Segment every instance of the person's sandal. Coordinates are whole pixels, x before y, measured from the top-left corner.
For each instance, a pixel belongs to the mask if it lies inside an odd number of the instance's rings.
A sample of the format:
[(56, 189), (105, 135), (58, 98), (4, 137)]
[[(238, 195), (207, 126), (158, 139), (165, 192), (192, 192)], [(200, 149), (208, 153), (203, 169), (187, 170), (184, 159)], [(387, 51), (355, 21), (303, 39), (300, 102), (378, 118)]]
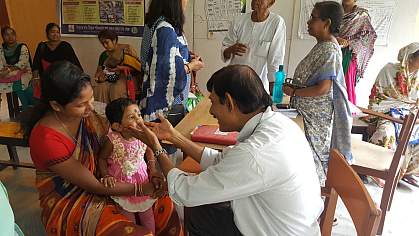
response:
[(372, 177), (371, 175), (372, 180), (376, 183), (378, 187), (383, 188), (385, 184), (385, 180), (375, 177)]
[(414, 176), (410, 175), (406, 175), (401, 179), (405, 182), (419, 188), (419, 183), (418, 181)]

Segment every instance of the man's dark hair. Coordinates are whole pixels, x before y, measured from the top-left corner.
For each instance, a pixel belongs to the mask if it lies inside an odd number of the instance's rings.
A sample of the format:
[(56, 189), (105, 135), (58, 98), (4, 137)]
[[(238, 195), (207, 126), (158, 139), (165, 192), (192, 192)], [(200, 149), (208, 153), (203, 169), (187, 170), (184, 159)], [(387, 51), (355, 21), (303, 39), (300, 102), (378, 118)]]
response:
[(183, 34), (183, 27), (185, 22), (185, 18), (182, 6), (182, 0), (151, 0), (150, 7), (149, 5), (149, 10), (145, 17), (145, 23), (150, 29), (159, 17), (163, 16), (167, 22), (169, 22), (173, 27), (178, 35), (179, 36)]
[(121, 123), (122, 119), (123, 119), (123, 115), (127, 107), (133, 104), (134, 104), (132, 100), (127, 98), (121, 98), (114, 100), (107, 105), (105, 111), (106, 116), (110, 124), (117, 123)]
[(219, 97), (221, 104), (224, 104), (226, 99), (226, 93), (229, 93), (236, 103), (240, 111), (245, 114), (256, 112), (258, 109), (265, 108), (272, 105), (272, 100), (270, 95), (266, 91), (259, 76), (253, 69), (248, 66), (242, 65), (231, 65), (221, 69), (213, 74), (207, 83), (207, 90), (210, 92), (214, 92)]
[(112, 41), (116, 40), (117, 43), (118, 39), (118, 36), (116, 32), (112, 30), (106, 29), (101, 30), (98, 34), (98, 39), (101, 40), (108, 39)]
[(325, 20), (330, 19), (331, 23), (329, 30), (334, 35), (339, 33), (344, 13), (343, 8), (338, 2), (332, 1), (325, 1), (323, 2), (317, 2), (314, 6), (314, 7), (319, 13), (319, 17), (323, 20)]

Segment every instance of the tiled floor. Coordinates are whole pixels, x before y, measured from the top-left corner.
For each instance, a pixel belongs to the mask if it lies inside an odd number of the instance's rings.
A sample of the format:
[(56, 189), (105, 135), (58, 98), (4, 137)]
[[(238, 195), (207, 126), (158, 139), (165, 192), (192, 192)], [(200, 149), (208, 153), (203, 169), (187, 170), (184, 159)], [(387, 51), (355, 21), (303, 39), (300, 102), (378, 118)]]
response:
[[(40, 236), (45, 235), (40, 219), (40, 209), (38, 206), (38, 195), (34, 185), (35, 177), (35, 171), (30, 169), (19, 169), (15, 170), (9, 167), (0, 172), (0, 179), (5, 185), (9, 192), (10, 201), (14, 211), (16, 220), (26, 235), (33, 235)], [(419, 189), (406, 184), (402, 182), (398, 187), (394, 197), (393, 205), (391, 211), (387, 214), (385, 227), (383, 235), (390, 236), (410, 236), (419, 235), (417, 226), (419, 213)], [(340, 203), (337, 210), (338, 225), (333, 228), (333, 235), (343, 236), (352, 235), (356, 235), (356, 233), (349, 215), (344, 207), (342, 203)], [(379, 203), (382, 190), (373, 184), (367, 184), (367, 188), (376, 202)], [(24, 161), (30, 161), (29, 152), (27, 148), (18, 148), (19, 157)], [(0, 114), (0, 120), (7, 119), (6, 105), (3, 98)], [(5, 146), (0, 146), (0, 159), (9, 159), (8, 154)]]

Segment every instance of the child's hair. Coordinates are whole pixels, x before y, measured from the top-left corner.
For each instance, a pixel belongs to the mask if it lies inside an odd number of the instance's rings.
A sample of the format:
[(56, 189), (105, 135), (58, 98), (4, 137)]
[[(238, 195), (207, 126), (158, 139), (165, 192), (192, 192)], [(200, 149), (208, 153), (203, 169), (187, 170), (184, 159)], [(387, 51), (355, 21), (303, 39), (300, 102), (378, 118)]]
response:
[(107, 105), (105, 111), (106, 116), (110, 124), (117, 123), (121, 123), (125, 109), (129, 106), (133, 104), (134, 104), (132, 100), (128, 98), (121, 98), (114, 100)]

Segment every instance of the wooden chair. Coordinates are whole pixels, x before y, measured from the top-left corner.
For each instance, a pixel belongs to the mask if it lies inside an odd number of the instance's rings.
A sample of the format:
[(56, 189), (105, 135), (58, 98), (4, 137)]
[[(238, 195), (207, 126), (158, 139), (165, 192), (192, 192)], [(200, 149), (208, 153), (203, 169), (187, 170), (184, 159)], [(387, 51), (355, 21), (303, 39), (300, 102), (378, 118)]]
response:
[(371, 115), (397, 123), (402, 124), (402, 128), (398, 138), (398, 144), (395, 151), (373, 144), (353, 138), (352, 141), (352, 152), (354, 160), (352, 167), (357, 173), (375, 177), (385, 180), (385, 183), (381, 199), (380, 207), (382, 212), (382, 216), (377, 234), (381, 235), (383, 231), (386, 213), (390, 209), (395, 189), (402, 173), (401, 166), (404, 161), (404, 154), (416, 120), (418, 115), (417, 112), (412, 112), (402, 120), (394, 118), (384, 114), (361, 108), (362, 113)]
[(322, 236), (327, 236), (331, 235), (332, 225), (338, 196), (340, 196), (350, 215), (355, 226), (358, 236), (369, 236), (376, 235), (381, 213), (380, 209), (375, 205), (362, 181), (352, 168), (348, 164), (342, 154), (341, 154), (335, 149), (333, 149), (330, 154), (329, 166), (325, 186), (322, 190), (322, 195), (326, 196), (325, 203), (325, 208), (322, 214), (320, 223)]

